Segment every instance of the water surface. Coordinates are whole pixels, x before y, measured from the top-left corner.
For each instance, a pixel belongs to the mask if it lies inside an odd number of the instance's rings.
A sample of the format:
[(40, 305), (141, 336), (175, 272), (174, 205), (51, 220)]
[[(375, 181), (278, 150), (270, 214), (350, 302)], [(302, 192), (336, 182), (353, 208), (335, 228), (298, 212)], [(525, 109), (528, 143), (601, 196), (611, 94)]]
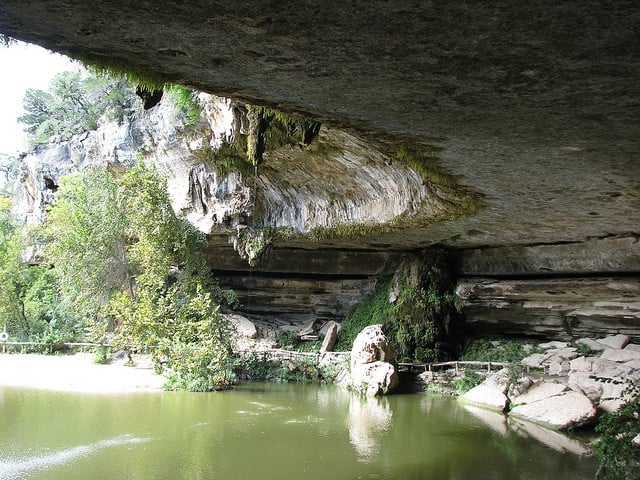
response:
[(232, 391), (207, 394), (193, 393), (158, 393), (115, 395), (74, 394), (0, 387), (0, 480), (27, 479), (279, 479), (345, 479), (514, 480), (521, 479), (572, 480), (593, 479), (596, 466), (595, 459), (558, 451), (567, 446), (549, 447), (531, 438), (539, 434), (525, 428), (507, 429), (500, 416), (481, 412), (473, 414), (451, 399), (431, 397), (425, 394), (400, 395), (379, 399), (364, 399), (333, 387), (310, 385), (255, 384), (241, 385)]

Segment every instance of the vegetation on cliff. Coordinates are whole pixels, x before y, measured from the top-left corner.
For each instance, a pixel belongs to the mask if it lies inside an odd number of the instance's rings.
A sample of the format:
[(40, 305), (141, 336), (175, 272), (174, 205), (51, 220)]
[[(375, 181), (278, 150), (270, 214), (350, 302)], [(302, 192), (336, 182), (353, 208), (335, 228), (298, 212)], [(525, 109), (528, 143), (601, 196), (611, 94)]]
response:
[(103, 170), (91, 170), (63, 178), (45, 225), (37, 234), (37, 240), (46, 243), (43, 265), (29, 266), (19, 259), (27, 238), (11, 220), (8, 202), (4, 201), (0, 210), (0, 279), (3, 311), (11, 337), (18, 340), (47, 341), (89, 340), (132, 351), (144, 351), (152, 353), (156, 366), (169, 377), (168, 387), (192, 390), (210, 390), (228, 385), (232, 378), (230, 345), (234, 329), (218, 312), (219, 302), (233, 303), (236, 299), (231, 292), (221, 290), (212, 277), (202, 253), (206, 240), (186, 220), (175, 215), (169, 203), (165, 181), (153, 170), (140, 165), (120, 175)]
[(380, 283), (374, 295), (351, 309), (343, 322), (336, 349), (341, 350), (349, 350), (356, 335), (367, 325), (382, 324), (388, 339), (393, 344), (400, 359), (418, 362), (433, 362), (457, 357), (460, 352), (462, 341), (462, 318), (455, 301), (454, 284), (453, 280), (447, 273), (445, 252), (437, 252), (421, 265), (405, 266), (398, 270), (394, 278)]
[[(35, 89), (27, 89), (23, 101), (24, 114), (17, 119), (25, 126), (31, 148), (46, 143), (54, 139), (58, 141), (68, 140), (74, 135), (94, 130), (103, 122), (114, 121), (120, 123), (125, 118), (141, 110), (140, 93), (136, 86), (124, 76), (115, 76), (109, 73), (63, 72), (54, 76), (47, 90)], [(199, 118), (201, 111), (196, 92), (178, 85), (167, 85), (163, 88), (185, 117), (185, 126), (194, 125)]]

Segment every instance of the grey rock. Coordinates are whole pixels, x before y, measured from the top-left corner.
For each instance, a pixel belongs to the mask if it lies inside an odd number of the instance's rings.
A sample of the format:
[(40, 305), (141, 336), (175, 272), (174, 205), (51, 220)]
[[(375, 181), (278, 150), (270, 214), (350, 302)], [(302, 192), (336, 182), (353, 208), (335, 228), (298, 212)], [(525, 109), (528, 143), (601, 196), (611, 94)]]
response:
[(550, 354), (546, 353), (535, 353), (523, 359), (521, 362), (522, 365), (534, 368), (539, 368), (550, 358)]
[(582, 393), (595, 403), (599, 402), (603, 391), (603, 382), (596, 380), (591, 374), (584, 372), (576, 372), (569, 375), (568, 385), (571, 389)]
[(332, 351), (337, 339), (338, 331), (338, 324), (334, 321), (328, 328), (323, 340), (320, 350), (321, 353), (325, 352)]
[(570, 363), (565, 360), (552, 360), (549, 364), (547, 372), (550, 375), (563, 376), (569, 373), (570, 369)]
[(512, 405), (516, 406), (535, 402), (550, 397), (558, 395), (568, 390), (568, 387), (559, 383), (548, 382), (546, 381), (542, 381), (533, 385), (522, 394), (511, 399)]
[(318, 320), (313, 320), (309, 322), (302, 328), (302, 329), (298, 331), (298, 336), (300, 337), (317, 334), (320, 323)]
[(470, 390), (460, 397), (459, 401), (463, 403), (481, 406), (492, 410), (505, 411), (509, 404), (509, 400), (506, 394), (509, 386), (509, 375), (507, 369), (503, 369), (488, 377), (480, 384)]
[(621, 349), (625, 347), (630, 341), (630, 337), (626, 335), (616, 335), (608, 336), (597, 341), (609, 348), (616, 349)]
[(640, 360), (640, 351), (635, 350), (631, 349), (631, 350), (625, 348), (621, 349), (608, 348), (602, 353), (601, 358), (604, 359), (622, 363), (636, 360)]
[(607, 347), (593, 338), (582, 338), (577, 340), (576, 340), (575, 344), (583, 346), (594, 352), (602, 352)]
[(545, 398), (537, 401), (514, 407), (510, 412), (510, 416), (527, 420), (547, 427), (556, 430), (560, 430), (583, 425), (591, 422), (597, 417), (597, 412), (592, 402), (583, 394), (573, 391), (568, 391), (558, 395)]
[(398, 386), (399, 379), (395, 363), (395, 353), (389, 344), (382, 330), (382, 325), (371, 325), (363, 329), (358, 335), (354, 341), (351, 353), (351, 387), (370, 395), (378, 395), (388, 393)]
[(322, 338), (326, 337), (327, 334), (329, 330), (335, 327), (337, 329), (337, 333), (339, 333), (342, 328), (342, 325), (335, 321), (331, 320), (327, 322), (326, 322), (318, 332), (319, 336)]
[(509, 404), (509, 400), (504, 392), (494, 386), (484, 384), (480, 384), (465, 393), (459, 400), (460, 402), (480, 406), (486, 408), (504, 412)]
[(258, 332), (256, 326), (252, 321), (241, 315), (237, 314), (222, 314), (224, 318), (231, 322), (235, 327), (239, 335), (251, 339), (258, 339)]
[(548, 342), (539, 344), (538, 345), (539, 348), (544, 350), (561, 349), (568, 347), (568, 343), (564, 342), (556, 341), (550, 341), (552, 342)]

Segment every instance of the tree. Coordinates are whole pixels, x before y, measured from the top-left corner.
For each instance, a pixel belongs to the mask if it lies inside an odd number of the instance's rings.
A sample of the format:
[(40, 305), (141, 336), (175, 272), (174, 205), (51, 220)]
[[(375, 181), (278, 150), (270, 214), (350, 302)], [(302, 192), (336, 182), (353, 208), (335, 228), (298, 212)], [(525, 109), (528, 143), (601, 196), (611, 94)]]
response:
[(48, 245), (46, 253), (59, 278), (61, 294), (66, 304), (73, 305), (86, 318), (92, 332), (100, 337), (112, 326), (115, 332), (114, 345), (124, 348), (151, 351), (157, 367), (170, 377), (170, 387), (194, 390), (210, 390), (227, 385), (230, 381), (230, 344), (233, 329), (228, 321), (218, 314), (218, 302), (233, 300), (231, 294), (222, 291), (212, 277), (202, 252), (207, 239), (184, 219), (176, 216), (170, 204), (165, 182), (155, 171), (140, 164), (118, 177), (107, 171), (93, 170), (62, 179), (56, 202), (51, 209), (46, 226)]
[(125, 79), (116, 79), (103, 75), (88, 75), (77, 72), (62, 72), (53, 77), (48, 91), (37, 89), (27, 89), (23, 101), (24, 114), (17, 120), (26, 125), (25, 130), (29, 135), (29, 140), (32, 146), (45, 143), (54, 135), (65, 141), (75, 134), (96, 129), (102, 116), (109, 120), (121, 120), (133, 110), (135, 99), (134, 87)]
[(56, 199), (49, 212), (45, 228), (45, 239), (47, 243), (45, 258), (53, 266), (60, 285), (61, 301), (67, 310), (75, 310), (79, 317), (93, 322), (105, 319), (106, 308), (112, 296), (124, 288), (131, 288), (132, 281), (126, 256), (126, 235), (127, 221), (119, 187), (112, 174), (104, 170), (95, 169), (62, 178)]
[(125, 206), (128, 216), (128, 235), (132, 241), (128, 253), (128, 259), (136, 278), (136, 292), (122, 294), (112, 303), (113, 313), (120, 323), (119, 342), (151, 349), (157, 366), (169, 374), (169, 387), (201, 391), (224, 387), (231, 381), (230, 371), (232, 326), (218, 314), (218, 302), (231, 299), (227, 292), (223, 292), (214, 281), (202, 252), (206, 244), (204, 236), (185, 220), (175, 215), (170, 204), (164, 179), (160, 181), (155, 171), (139, 165), (125, 173), (121, 181)]
[(51, 270), (45, 266), (31, 266), (21, 260), (21, 254), (25, 247), (23, 231), (13, 222), (10, 211), (10, 200), (0, 197), (0, 315), (11, 335), (21, 340), (44, 341), (70, 341), (75, 339), (78, 333), (69, 317), (59, 307), (59, 300), (56, 280)]

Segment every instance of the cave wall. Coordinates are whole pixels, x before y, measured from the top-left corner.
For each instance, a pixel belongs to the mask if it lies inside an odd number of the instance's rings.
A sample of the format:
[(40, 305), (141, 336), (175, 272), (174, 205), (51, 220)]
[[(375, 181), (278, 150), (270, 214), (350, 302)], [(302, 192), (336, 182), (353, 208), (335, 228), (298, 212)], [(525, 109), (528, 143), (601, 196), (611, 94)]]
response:
[(211, 245), (208, 250), (208, 260), (222, 286), (235, 290), (240, 303), (238, 310), (249, 317), (267, 322), (272, 326), (282, 326), (299, 327), (311, 321), (342, 320), (351, 307), (373, 294), (380, 278), (391, 275), (408, 253), (362, 250), (318, 248), (274, 248), (253, 268), (230, 247), (219, 242)]
[(459, 281), (457, 290), (469, 330), (481, 335), (501, 334), (555, 338), (564, 340), (586, 336), (600, 336), (617, 333), (626, 334), (640, 340), (640, 238), (636, 235), (622, 235), (560, 244), (470, 249), (457, 251)]

